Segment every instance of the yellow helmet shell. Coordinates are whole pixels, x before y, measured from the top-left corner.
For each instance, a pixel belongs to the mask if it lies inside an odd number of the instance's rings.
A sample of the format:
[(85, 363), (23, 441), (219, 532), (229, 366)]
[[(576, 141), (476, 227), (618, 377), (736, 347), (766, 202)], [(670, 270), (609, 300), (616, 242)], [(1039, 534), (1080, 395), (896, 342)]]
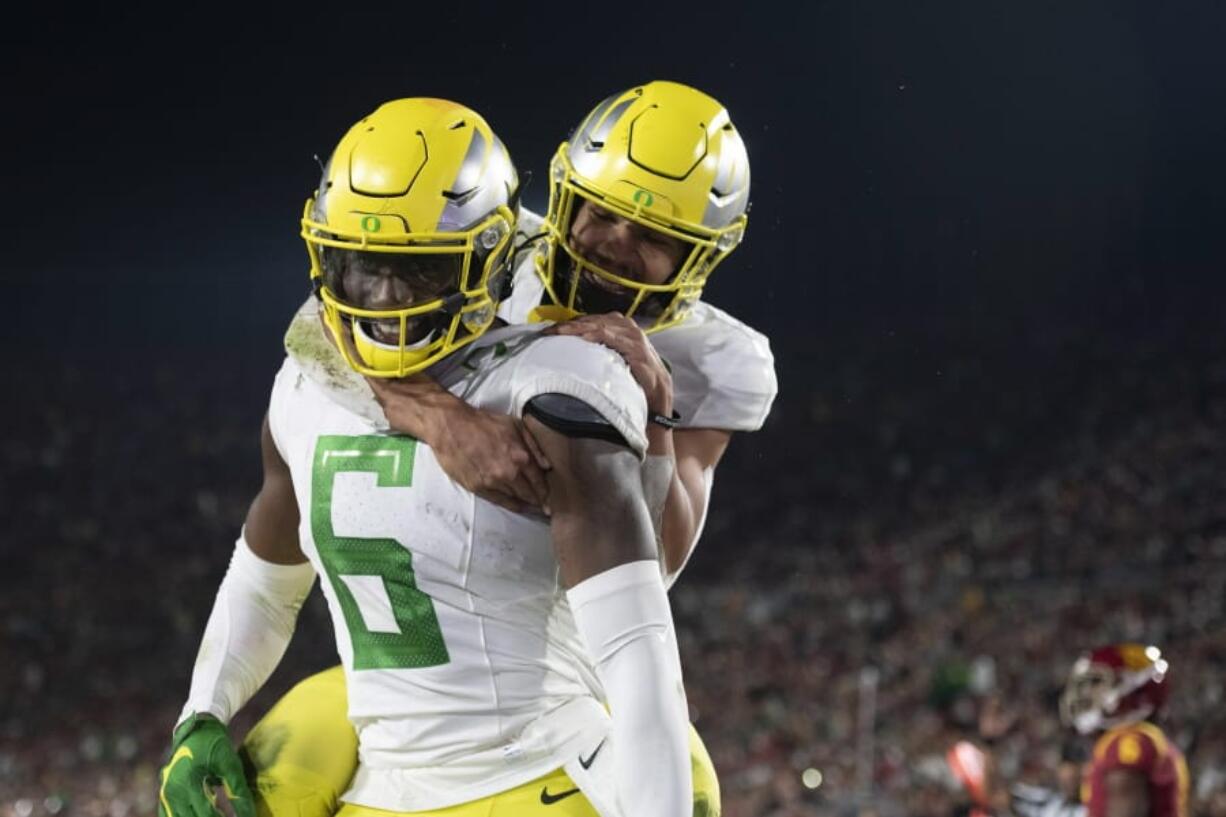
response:
[(580, 125), (564, 150), (575, 182), (596, 195), (618, 202), (668, 227), (698, 234), (717, 232), (743, 217), (749, 201), (750, 176), (747, 151), (725, 108), (716, 100), (690, 86), (658, 80), (604, 100)]
[[(504, 146), (481, 116), (465, 106), (442, 99), (413, 98), (390, 101), (353, 126), (338, 144), (324, 170), (319, 189), (305, 205), (301, 231), (311, 260), (311, 277), (322, 304), (325, 323), (349, 364), (364, 375), (398, 377), (422, 370), (480, 336), (493, 321), (515, 223), (515, 202), (518, 192), (517, 173)], [(373, 309), (349, 302), (328, 282), (322, 262), (327, 247), (369, 253), (453, 256), (459, 273), (452, 289), (443, 296), (390, 309)], [(408, 342), (407, 323), (426, 315), (439, 319), (439, 329), (421, 342)], [(363, 327), (369, 321), (399, 321), (399, 344), (378, 341)]]
[[(632, 315), (650, 294), (663, 293), (670, 300), (647, 327), (650, 332), (679, 322), (698, 298), (711, 271), (738, 245), (745, 231), (751, 174), (745, 145), (722, 104), (698, 90), (673, 82), (655, 81), (607, 98), (589, 113), (555, 155), (551, 169), (549, 210), (546, 217), (547, 241), (535, 264), (551, 300), (573, 310), (579, 275), (571, 275), (567, 292), (558, 273), (559, 250), (575, 269), (598, 275), (637, 294), (627, 314)], [(678, 270), (667, 283), (654, 285), (622, 278), (580, 257), (569, 245), (567, 234), (579, 202), (585, 198), (616, 214), (686, 242), (689, 250)]]

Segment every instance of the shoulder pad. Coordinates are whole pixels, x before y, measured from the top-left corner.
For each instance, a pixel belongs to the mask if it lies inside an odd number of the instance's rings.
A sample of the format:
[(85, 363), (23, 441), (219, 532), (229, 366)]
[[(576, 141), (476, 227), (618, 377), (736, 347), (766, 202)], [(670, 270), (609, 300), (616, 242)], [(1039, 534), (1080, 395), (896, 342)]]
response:
[(777, 393), (777, 383), (772, 352), (766, 337), (719, 309), (700, 301), (684, 322), (651, 335), (651, 342), (672, 372), (674, 387), (674, 406), (681, 416), (683, 428), (715, 428), (730, 431), (755, 431), (763, 425)]
[(1120, 768), (1147, 769), (1165, 752), (1165, 738), (1160, 736), (1156, 738), (1146, 730), (1135, 728), (1135, 724), (1115, 729), (1104, 736), (1096, 753), (1096, 762), (1105, 769)]

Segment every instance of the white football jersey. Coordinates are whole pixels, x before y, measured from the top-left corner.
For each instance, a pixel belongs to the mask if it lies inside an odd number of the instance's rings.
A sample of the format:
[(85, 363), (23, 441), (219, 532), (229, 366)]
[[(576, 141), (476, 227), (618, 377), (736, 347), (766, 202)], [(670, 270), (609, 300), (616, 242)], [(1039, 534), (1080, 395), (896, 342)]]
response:
[[(648, 338), (673, 375), (674, 407), (679, 416), (679, 428), (755, 431), (762, 427), (778, 391), (772, 352), (767, 337), (718, 308), (699, 300), (683, 322), (651, 334)], [(510, 324), (528, 323), (532, 310), (541, 303), (545, 287), (534, 269), (533, 252), (524, 252), (515, 267), (512, 295), (500, 305), (499, 316)], [(542, 217), (521, 206), (517, 231), (524, 236), (536, 236), (544, 231)], [(706, 469), (704, 476), (705, 499), (703, 515), (696, 528), (695, 541), (700, 537), (709, 509), (714, 477), (713, 469)], [(685, 565), (665, 577), (666, 586), (672, 587)], [(649, 502), (661, 498), (648, 496)]]
[[(670, 368), (674, 387), (674, 407), (680, 416), (680, 426), (684, 428), (705, 428), (732, 431), (756, 431), (764, 423), (778, 391), (773, 357), (767, 337), (721, 310), (700, 300), (682, 323), (651, 334), (650, 339), (657, 352)], [(531, 311), (540, 304), (545, 288), (535, 271), (531, 252), (524, 252), (515, 269), (512, 295), (500, 307), (499, 314), (507, 323), (520, 324), (528, 322)], [(531, 236), (542, 232), (542, 218), (531, 211), (520, 208), (518, 232)]]
[[(285, 339), (290, 353), (275, 381), (268, 420), (278, 449), (291, 471), (301, 515), (300, 546), (320, 574), (348, 683), (350, 717), (358, 733), (361, 764), (345, 801), (396, 812), (440, 808), (507, 790), (553, 770), (597, 743), (608, 723), (600, 689), (567, 605), (546, 519), (510, 513), (463, 490), (444, 474), (428, 445), (390, 433), (365, 381), (341, 362), (308, 303)], [(568, 393), (597, 409), (641, 456), (645, 448), (645, 400), (625, 365), (613, 351), (572, 338), (540, 336), (533, 327), (495, 329), (430, 371), (439, 382), (475, 407), (519, 417), (527, 401), (542, 393)]]

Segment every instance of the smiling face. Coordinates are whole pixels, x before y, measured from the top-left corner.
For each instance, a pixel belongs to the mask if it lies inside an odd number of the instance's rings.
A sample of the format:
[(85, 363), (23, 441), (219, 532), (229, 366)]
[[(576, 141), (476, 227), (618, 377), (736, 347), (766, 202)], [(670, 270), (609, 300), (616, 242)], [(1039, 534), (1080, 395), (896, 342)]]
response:
[(572, 223), (569, 239), (576, 252), (585, 259), (618, 276), (648, 284), (662, 284), (667, 282), (680, 265), (686, 250), (686, 244), (678, 239), (621, 217), (590, 201), (583, 200)]
[(674, 82), (653, 80), (600, 100), (558, 148), (549, 167), (550, 206), (544, 218), (548, 239), (534, 255), (536, 272), (546, 288), (547, 307), (560, 307), (563, 313), (623, 312), (649, 333), (682, 323), (700, 299), (709, 275), (740, 242), (746, 228), (750, 177), (747, 151), (724, 106), (699, 90)]
[[(574, 308), (587, 313), (632, 312), (637, 318), (657, 317), (667, 305), (671, 296), (656, 292), (641, 294), (638, 288), (625, 285), (627, 281), (653, 286), (669, 283), (681, 266), (690, 248), (685, 242), (644, 225), (622, 217), (588, 200), (580, 200), (566, 240), (571, 256), (570, 262), (560, 273), (564, 290), (568, 290), (577, 268), (579, 275)], [(636, 297), (641, 298), (636, 309)], [(620, 283), (611, 276), (623, 279)]]
[(349, 129), (325, 164), (318, 188), (304, 204), (300, 234), (307, 244), (313, 292), (321, 303), (323, 323), (351, 369), (370, 377), (403, 377), (425, 369), (476, 339), (491, 326), (503, 288), (490, 286), (505, 280), (518, 203), (518, 178), (505, 147), (477, 111), (436, 97), (390, 100)]
[[(327, 284), (344, 302), (359, 309), (380, 310), (395, 310), (429, 303), (458, 290), (461, 258), (454, 254), (403, 254), (326, 248), (321, 258)], [(400, 319), (391, 319), (361, 321), (362, 327), (376, 342), (397, 346), (400, 341)], [(407, 318), (405, 341), (411, 344), (426, 340), (438, 324), (437, 314)]]

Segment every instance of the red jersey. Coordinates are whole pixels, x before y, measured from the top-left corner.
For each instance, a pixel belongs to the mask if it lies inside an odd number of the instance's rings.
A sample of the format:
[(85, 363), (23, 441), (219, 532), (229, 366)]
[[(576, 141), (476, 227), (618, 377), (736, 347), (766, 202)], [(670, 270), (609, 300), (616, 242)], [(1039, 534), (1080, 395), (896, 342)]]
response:
[(1116, 769), (1132, 771), (1144, 776), (1147, 781), (1149, 796), (1149, 817), (1188, 817), (1189, 774), (1183, 754), (1157, 726), (1143, 721), (1114, 728), (1102, 735), (1094, 747), (1090, 770), (1083, 791), (1083, 800), (1087, 803), (1089, 817), (1107, 817), (1106, 775)]

